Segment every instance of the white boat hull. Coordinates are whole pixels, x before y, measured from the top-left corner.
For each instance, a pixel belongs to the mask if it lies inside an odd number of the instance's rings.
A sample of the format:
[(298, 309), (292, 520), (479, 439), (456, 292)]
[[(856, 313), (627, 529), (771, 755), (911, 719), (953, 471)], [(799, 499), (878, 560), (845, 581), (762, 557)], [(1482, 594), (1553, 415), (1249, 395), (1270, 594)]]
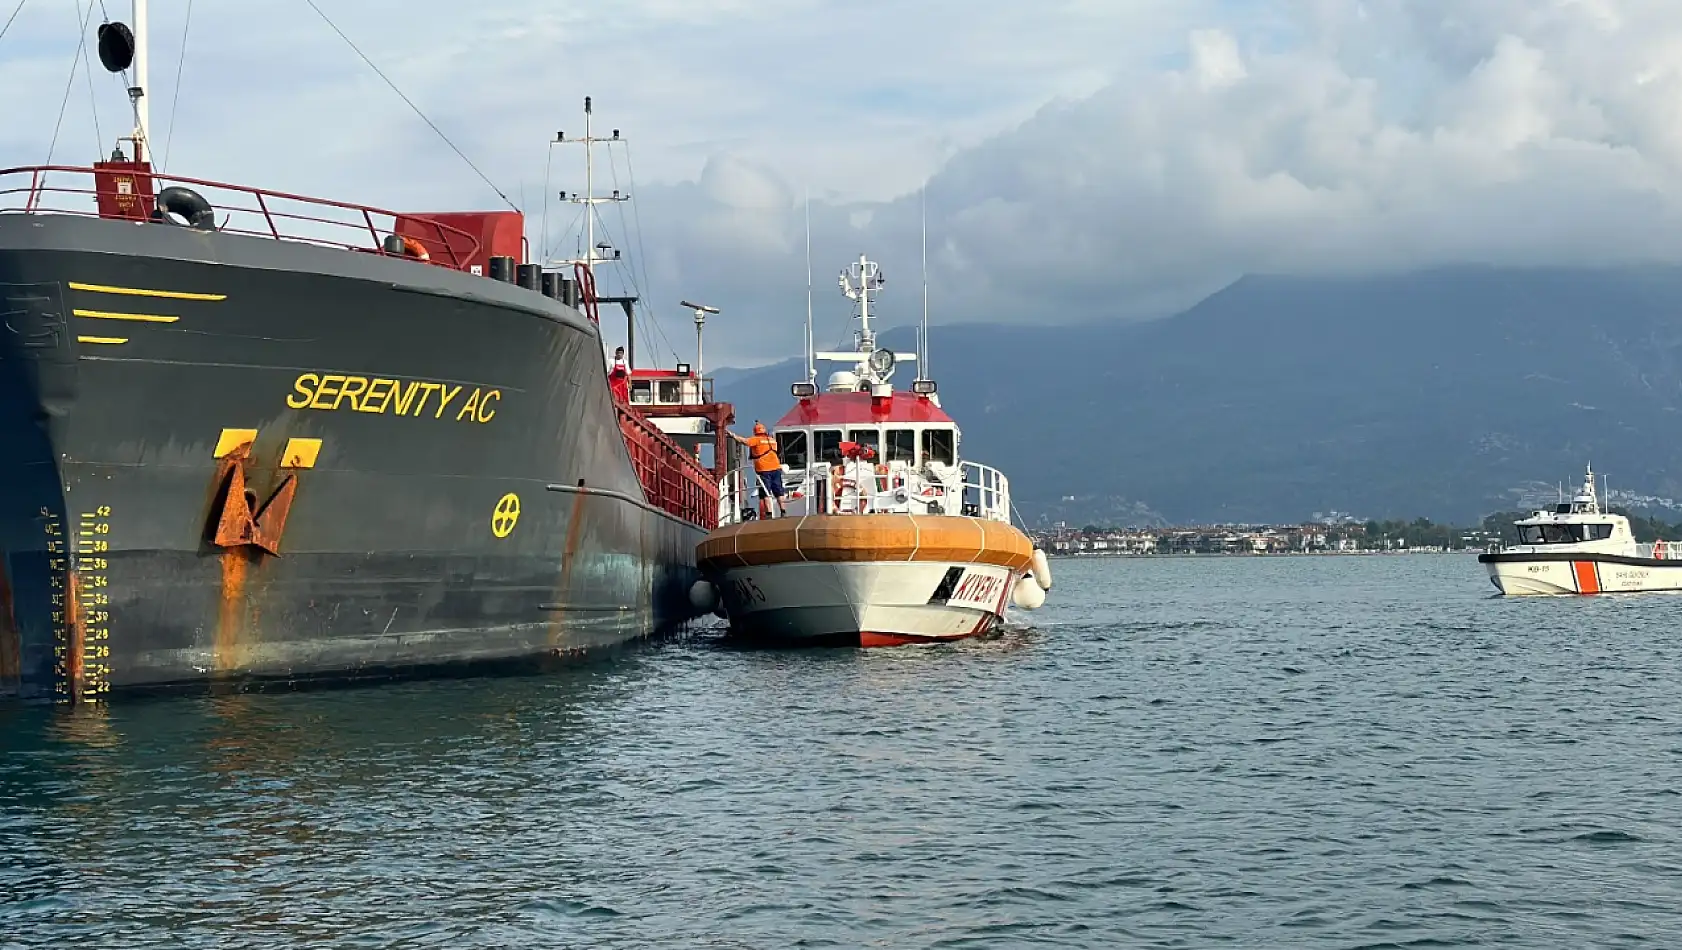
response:
[(1001, 621), (1018, 575), (1009, 568), (985, 564), (929, 561), (811, 561), (728, 568), (716, 582), (734, 633), (755, 641), (793, 645), (836, 645), (881, 646), (956, 640), (984, 633)]
[(1682, 560), (1662, 560), (1616, 556), (1583, 554), (1567, 558), (1556, 557), (1546, 558), (1516, 554), (1481, 555), (1494, 586), (1505, 595), (1554, 595), (1682, 591)]

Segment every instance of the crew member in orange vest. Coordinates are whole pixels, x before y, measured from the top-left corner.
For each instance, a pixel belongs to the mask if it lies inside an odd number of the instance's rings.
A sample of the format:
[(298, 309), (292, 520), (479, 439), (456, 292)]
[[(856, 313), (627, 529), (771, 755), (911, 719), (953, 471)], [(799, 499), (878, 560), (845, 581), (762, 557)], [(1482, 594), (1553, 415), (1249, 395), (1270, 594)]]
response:
[(628, 380), (630, 372), (625, 357), (625, 348), (621, 346), (616, 348), (609, 376), (610, 388), (615, 399), (619, 402), (628, 403)]
[(754, 466), (756, 477), (761, 517), (766, 515), (765, 502), (768, 496), (776, 498), (777, 511), (780, 513), (785, 492), (782, 479), (781, 463), (776, 449), (776, 442), (768, 433), (763, 423), (755, 421), (753, 437), (746, 438), (730, 433), (737, 442), (747, 447)]

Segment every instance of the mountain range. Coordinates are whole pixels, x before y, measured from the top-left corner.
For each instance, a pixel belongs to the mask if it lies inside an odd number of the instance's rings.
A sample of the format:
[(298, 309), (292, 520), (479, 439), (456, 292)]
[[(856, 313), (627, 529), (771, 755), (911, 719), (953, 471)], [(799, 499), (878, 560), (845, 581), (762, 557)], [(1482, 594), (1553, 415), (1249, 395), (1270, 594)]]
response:
[[(1663, 507), (1682, 490), (1682, 268), (1579, 269), (1466, 266), (1374, 277), (1244, 277), (1176, 316), (1150, 321), (1057, 326), (1051, 317), (1032, 325), (936, 325), (932, 332), (932, 368), (943, 404), (963, 429), (963, 455), (1006, 470), (1017, 505), (1030, 520), (1109, 524), (1284, 522), (1338, 512), (1359, 518), (1420, 517), (1469, 523), (1487, 513), (1553, 499), (1556, 483), (1575, 484), (1587, 463), (1610, 476), (1612, 490)], [(777, 365), (715, 374), (718, 397), (736, 403), (739, 424), (776, 420), (790, 405), (788, 385), (801, 376), (798, 358)], [(913, 334), (903, 327), (881, 335), (894, 349), (911, 349)]]

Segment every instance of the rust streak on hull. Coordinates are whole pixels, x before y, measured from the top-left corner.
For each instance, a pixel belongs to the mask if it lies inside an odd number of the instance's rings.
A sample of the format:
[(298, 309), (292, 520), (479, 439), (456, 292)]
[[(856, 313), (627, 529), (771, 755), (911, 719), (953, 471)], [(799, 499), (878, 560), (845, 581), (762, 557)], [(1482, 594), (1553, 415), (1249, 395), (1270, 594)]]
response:
[(221, 552), (221, 579), (214, 653), (215, 671), (220, 674), (235, 673), (242, 665), (242, 649), (246, 618), (246, 588), (252, 558), (244, 548), (231, 548)]
[[(570, 602), (572, 596), (572, 575), (581, 531), (584, 508), (585, 492), (581, 490), (574, 493), (568, 524), (567, 535), (561, 562), (558, 597), (562, 603)], [(564, 629), (564, 623), (558, 619), (551, 622), (549, 632), (549, 647), (558, 650)]]
[(64, 659), (65, 679), (71, 703), (84, 700), (86, 681), (86, 616), (81, 594), (79, 574), (74, 567), (66, 571), (66, 589), (64, 622), (67, 635), (65, 643), (66, 655)]

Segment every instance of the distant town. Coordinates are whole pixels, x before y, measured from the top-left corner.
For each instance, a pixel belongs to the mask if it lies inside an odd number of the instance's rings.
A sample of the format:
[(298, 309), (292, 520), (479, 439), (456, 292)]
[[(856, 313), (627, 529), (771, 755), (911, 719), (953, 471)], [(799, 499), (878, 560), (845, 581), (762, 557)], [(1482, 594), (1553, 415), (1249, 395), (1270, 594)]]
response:
[(1245, 555), (1292, 554), (1332, 554), (1481, 551), (1499, 539), (1492, 527), (1465, 528), (1434, 524), (1423, 518), (1409, 522), (1397, 521), (1329, 524), (1317, 522), (1287, 525), (1217, 525), (1118, 529), (1088, 525), (1075, 529), (1061, 522), (1030, 534), (1050, 555), (1059, 556)]

